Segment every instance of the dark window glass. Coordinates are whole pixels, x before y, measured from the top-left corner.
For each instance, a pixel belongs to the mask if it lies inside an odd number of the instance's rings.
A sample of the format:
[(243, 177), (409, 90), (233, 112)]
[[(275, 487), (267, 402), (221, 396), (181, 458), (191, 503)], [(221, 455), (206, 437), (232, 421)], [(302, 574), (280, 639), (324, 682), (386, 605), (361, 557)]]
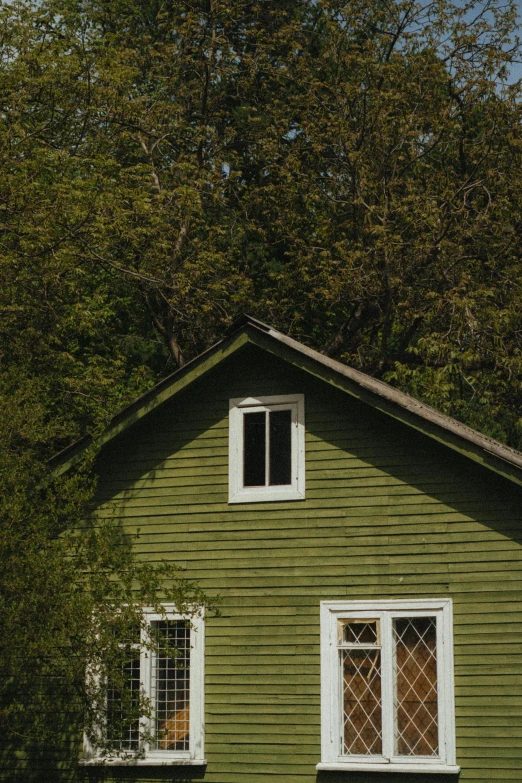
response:
[(265, 486), (265, 472), (266, 462), (265, 451), (266, 435), (265, 426), (266, 416), (265, 412), (244, 413), (244, 474), (243, 478), (245, 487), (254, 486)]
[(356, 644), (379, 644), (378, 620), (342, 620), (343, 630), (343, 641), (347, 643)]
[(270, 458), (269, 485), (286, 485), (291, 484), (291, 410), (287, 410), (275, 411), (270, 412), (269, 416), (270, 446)]

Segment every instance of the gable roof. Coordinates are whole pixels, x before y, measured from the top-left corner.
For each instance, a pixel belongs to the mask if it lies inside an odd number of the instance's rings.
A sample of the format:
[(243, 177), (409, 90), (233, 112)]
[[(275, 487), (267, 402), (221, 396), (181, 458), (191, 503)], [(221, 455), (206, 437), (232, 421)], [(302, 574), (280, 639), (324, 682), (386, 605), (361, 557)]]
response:
[[(328, 357), (279, 332), (268, 325), (245, 314), (233, 324), (226, 337), (156, 385), (114, 416), (100, 439), (102, 446), (184, 389), (211, 369), (248, 344), (252, 344), (282, 359), (396, 419), (522, 486), (522, 453), (488, 437), (385, 383)], [(85, 436), (55, 456), (51, 464), (57, 476), (69, 469), (93, 440), (90, 436)]]

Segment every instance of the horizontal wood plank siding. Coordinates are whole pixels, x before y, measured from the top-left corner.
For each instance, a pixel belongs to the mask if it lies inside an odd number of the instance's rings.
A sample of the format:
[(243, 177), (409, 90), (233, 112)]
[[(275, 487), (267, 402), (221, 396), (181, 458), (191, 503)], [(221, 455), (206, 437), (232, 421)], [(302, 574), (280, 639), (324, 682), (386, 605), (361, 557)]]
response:
[[(167, 558), (178, 563), (211, 594), (222, 596), (221, 616), (208, 619), (206, 637), (206, 783), (366, 783), (383, 781), (383, 774), (316, 773), (315, 766), (320, 759), (319, 608), (320, 600), (452, 596), (454, 603), (457, 747), (462, 782), (522, 781), (522, 495), (515, 486), (419, 434), (255, 348), (246, 348), (110, 443), (99, 463), (99, 507), (93, 517), (118, 519), (133, 537), (140, 556), (151, 561)], [(305, 393), (306, 439), (306, 500), (228, 506), (228, 402), (231, 397)], [(392, 775), (394, 783), (440, 781), (437, 775)], [(172, 774), (142, 771), (128, 780), (172, 780)]]

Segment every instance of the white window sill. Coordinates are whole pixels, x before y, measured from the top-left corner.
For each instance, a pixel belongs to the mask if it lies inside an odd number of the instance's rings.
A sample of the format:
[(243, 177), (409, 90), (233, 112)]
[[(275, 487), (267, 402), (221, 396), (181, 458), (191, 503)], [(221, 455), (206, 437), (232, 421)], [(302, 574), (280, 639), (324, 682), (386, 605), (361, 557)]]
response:
[(452, 774), (454, 775), (460, 773), (460, 767), (456, 765), (412, 763), (367, 763), (345, 762), (326, 762), (316, 764), (316, 769), (320, 771), (359, 771), (393, 773)]
[(150, 757), (137, 759), (107, 758), (83, 759), (79, 761), (80, 766), (174, 766), (203, 766), (207, 764), (207, 759), (172, 758), (158, 757), (148, 756)]
[(244, 503), (258, 503), (299, 500), (304, 500), (305, 497), (303, 493), (291, 487), (280, 488), (276, 487), (260, 487), (262, 488), (244, 489), (240, 490), (229, 496), (229, 504)]

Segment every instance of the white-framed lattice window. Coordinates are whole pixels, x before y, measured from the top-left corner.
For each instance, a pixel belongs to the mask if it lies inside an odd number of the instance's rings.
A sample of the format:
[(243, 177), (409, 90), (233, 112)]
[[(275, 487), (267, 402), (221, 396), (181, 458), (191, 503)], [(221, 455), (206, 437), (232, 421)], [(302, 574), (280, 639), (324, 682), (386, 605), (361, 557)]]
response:
[[(123, 664), (123, 676), (115, 685), (109, 678), (104, 687), (106, 694), (105, 725), (99, 729), (104, 735), (105, 745), (115, 752), (101, 756), (85, 739), (83, 764), (102, 764), (116, 765), (129, 763), (133, 765), (204, 764), (204, 620), (199, 614), (189, 619), (177, 613), (172, 605), (165, 605), (161, 614), (148, 607), (144, 609), (144, 626), (135, 628), (133, 638), (125, 641), (126, 658)], [(150, 717), (126, 719), (124, 704), (132, 703), (133, 693), (145, 696), (153, 707)]]
[(229, 503), (237, 503), (294, 500), (303, 499), (305, 494), (305, 475), (304, 394), (294, 395), (239, 398), (230, 400), (229, 411)]
[(417, 772), (457, 773), (460, 767), (456, 766), (453, 679), (452, 608), (451, 599), (390, 600), (321, 602), (321, 717), (322, 751), (318, 769)]

